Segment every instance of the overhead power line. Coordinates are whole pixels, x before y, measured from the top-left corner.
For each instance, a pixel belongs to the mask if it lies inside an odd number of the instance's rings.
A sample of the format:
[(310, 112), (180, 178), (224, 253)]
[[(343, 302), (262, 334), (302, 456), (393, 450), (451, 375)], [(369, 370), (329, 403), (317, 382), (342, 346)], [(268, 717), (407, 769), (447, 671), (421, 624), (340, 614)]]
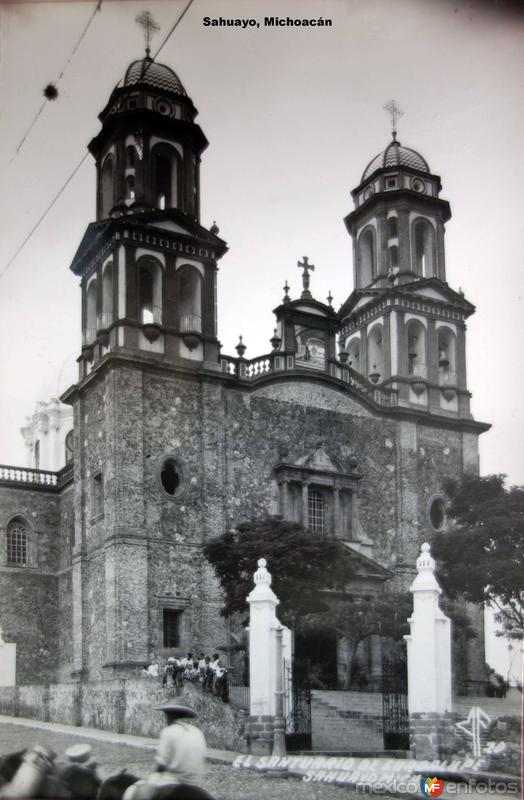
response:
[[(60, 81), (64, 75), (66, 70), (85, 36), (96, 14), (100, 10), (103, 0), (98, 0), (97, 4), (82, 32), (80, 36), (67, 59), (67, 60), (58, 77), (57, 81)], [(25, 142), (43, 111), (49, 100), (54, 98), (47, 98), (42, 103), (32, 121), (20, 141), (15, 152), (9, 161), (10, 164), (19, 153)]]
[[(0, 273), (0, 279), (1, 279), (38, 228), (54, 205), (63, 193), (89, 155), (87, 151), (70, 174), (66, 181), (52, 200), (31, 230), (25, 238), (4, 268)], [(154, 57), (156, 58), (163, 48), (180, 23), (194, 1), (195, 0), (189, 0), (185, 7), (157, 50)], [(76, 50), (90, 25), (95, 14), (100, 8), (103, 0), (99, 0), (97, 6), (84, 30), (60, 76), (62, 76)], [(35, 122), (41, 112), (41, 108), (35, 120)]]
[(56, 195), (49, 204), (46, 209), (18, 248), (0, 274), (0, 279), (1, 279), (42, 222), (56, 202), (60, 197), (89, 155), (89, 151), (87, 151), (71, 173)]

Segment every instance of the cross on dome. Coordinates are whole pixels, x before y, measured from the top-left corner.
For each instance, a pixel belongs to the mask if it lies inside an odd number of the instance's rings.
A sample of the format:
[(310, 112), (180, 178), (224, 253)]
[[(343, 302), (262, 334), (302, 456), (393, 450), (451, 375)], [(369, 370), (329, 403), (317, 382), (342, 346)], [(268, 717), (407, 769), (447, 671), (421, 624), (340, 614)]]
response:
[(384, 110), (389, 114), (391, 118), (392, 134), (394, 140), (396, 139), (397, 131), (397, 121), (404, 113), (399, 107), (394, 99), (390, 101), (384, 106)]
[(142, 29), (144, 34), (146, 55), (148, 58), (150, 55), (150, 46), (153, 35), (160, 30), (160, 26), (154, 19), (152, 15), (149, 11), (143, 11), (135, 17), (135, 21)]

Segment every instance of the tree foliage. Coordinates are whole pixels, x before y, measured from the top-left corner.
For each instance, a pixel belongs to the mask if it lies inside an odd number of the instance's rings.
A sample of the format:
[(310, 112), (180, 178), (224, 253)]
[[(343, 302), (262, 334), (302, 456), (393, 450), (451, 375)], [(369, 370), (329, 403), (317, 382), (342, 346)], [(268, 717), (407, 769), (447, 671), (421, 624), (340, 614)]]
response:
[(204, 549), (204, 554), (213, 567), (225, 594), (225, 604), (221, 612), (223, 616), (247, 612), (247, 596), (253, 587), (253, 574), (257, 568), (257, 560), (262, 557), (266, 558), (273, 581), (272, 587), (280, 601), (277, 611), (280, 621), (295, 629), (304, 615), (323, 612), (329, 609), (321, 590), (342, 588), (349, 578), (347, 566), (340, 557), (340, 543), (334, 540), (327, 540), (306, 532), (298, 524), (275, 517), (268, 517), (239, 524), (236, 528), (209, 542)]
[(524, 487), (504, 488), (504, 475), (492, 475), (484, 477), (465, 477), (460, 485), (449, 481), (445, 488), (450, 501), (447, 515), (449, 522), (448, 529), (435, 535), (432, 544), (432, 552), (437, 562), (437, 575), (446, 593), (451, 599), (463, 595), (469, 601), (479, 604), (487, 603), (497, 610), (497, 620), (502, 624), (505, 634), (517, 637), (522, 636), (524, 629)]

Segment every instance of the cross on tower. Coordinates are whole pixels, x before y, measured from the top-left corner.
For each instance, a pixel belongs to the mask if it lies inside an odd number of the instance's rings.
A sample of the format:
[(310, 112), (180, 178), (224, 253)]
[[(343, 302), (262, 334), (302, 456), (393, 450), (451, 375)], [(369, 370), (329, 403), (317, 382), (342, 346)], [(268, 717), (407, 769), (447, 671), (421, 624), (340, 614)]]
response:
[(384, 106), (384, 110), (387, 111), (391, 118), (391, 122), (393, 139), (397, 138), (396, 137), (397, 131), (397, 122), (401, 115), (402, 116), (404, 112), (397, 106), (396, 102), (393, 98), (391, 101)]
[(302, 276), (303, 284), (303, 291), (301, 297), (306, 297), (311, 298), (311, 294), (309, 290), (309, 285), (310, 281), (309, 270), (314, 271), (315, 268), (314, 265), (308, 263), (308, 257), (304, 256), (302, 262), (298, 261), (297, 266), (303, 270)]
[(142, 28), (146, 46), (146, 56), (150, 57), (150, 46), (152, 37), (156, 32), (160, 30), (160, 27), (149, 11), (143, 11), (135, 17), (135, 22)]

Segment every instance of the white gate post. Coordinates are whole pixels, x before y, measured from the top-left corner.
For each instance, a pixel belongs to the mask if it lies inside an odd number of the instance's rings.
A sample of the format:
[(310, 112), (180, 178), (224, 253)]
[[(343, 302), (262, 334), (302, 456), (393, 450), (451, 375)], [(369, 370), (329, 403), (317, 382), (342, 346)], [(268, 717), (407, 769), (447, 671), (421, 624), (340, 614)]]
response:
[(408, 662), (408, 702), (412, 743), (417, 758), (438, 758), (452, 747), (453, 726), (451, 718), (452, 706), (451, 667), (451, 622), (440, 609), (439, 598), (442, 592), (434, 574), (435, 562), (431, 555), (429, 544), (423, 543), (417, 563), (418, 574), (410, 588), (413, 595), (413, 614), (409, 620), (411, 632), (406, 638)]
[(271, 587), (271, 576), (266, 567), (267, 561), (262, 557), (258, 562), (258, 568), (254, 575), (255, 586), (247, 598), (250, 609), (249, 642), (250, 690), (250, 714), (246, 727), (246, 735), (250, 752), (258, 754), (270, 754), (273, 743), (274, 723), (276, 711), (277, 671), (277, 629), (282, 628), (276, 616), (276, 608), (279, 602)]

